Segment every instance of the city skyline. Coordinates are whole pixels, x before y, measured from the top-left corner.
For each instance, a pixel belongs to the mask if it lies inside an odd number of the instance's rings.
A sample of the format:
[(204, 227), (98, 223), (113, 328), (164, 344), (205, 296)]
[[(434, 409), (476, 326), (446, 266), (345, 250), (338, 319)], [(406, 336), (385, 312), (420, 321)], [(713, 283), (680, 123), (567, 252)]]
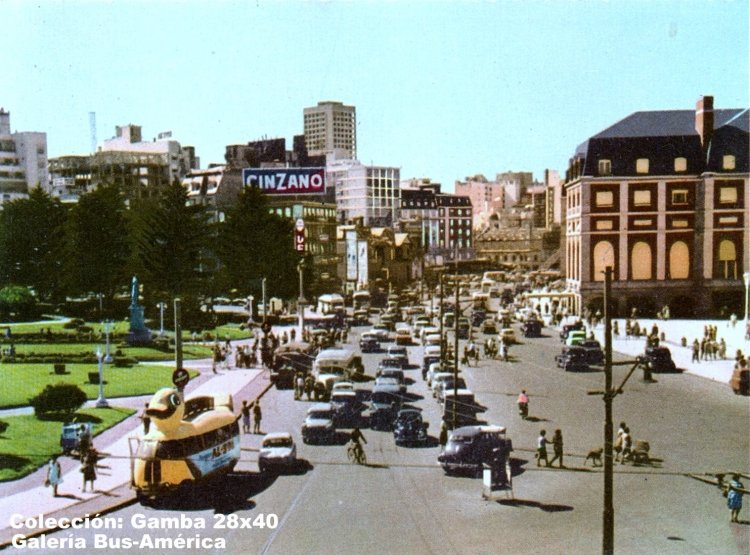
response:
[(98, 144), (114, 135), (115, 125), (142, 125), (145, 140), (169, 130), (182, 145), (194, 145), (202, 167), (223, 162), (225, 144), (243, 144), (264, 136), (287, 138), (303, 133), (303, 109), (329, 99), (357, 107), (357, 157), (364, 163), (401, 167), (401, 178), (430, 177), (451, 191), (455, 181), (480, 172), (492, 180), (498, 171), (530, 171), (541, 181), (545, 167), (563, 173), (577, 145), (633, 112), (657, 110), (692, 110), (701, 94), (714, 95), (717, 108), (740, 108), (748, 106), (748, 7), (746, 2), (604, 2), (384, 3), (351, 4), (339, 2), (239, 3), (172, 2), (107, 4), (100, 2), (51, 3), (39, 6), (13, 1), (0, 4), (5, 31), (0, 39), (0, 57), (9, 79), (0, 93), (0, 106), (11, 112), (12, 130), (47, 132), (49, 157), (90, 152), (89, 112), (96, 112)]

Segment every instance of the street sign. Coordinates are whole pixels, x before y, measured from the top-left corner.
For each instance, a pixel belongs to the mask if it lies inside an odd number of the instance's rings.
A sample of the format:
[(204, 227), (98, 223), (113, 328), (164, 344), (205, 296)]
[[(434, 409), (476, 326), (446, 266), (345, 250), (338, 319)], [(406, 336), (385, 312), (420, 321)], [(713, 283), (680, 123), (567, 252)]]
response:
[(172, 382), (179, 390), (183, 390), (186, 385), (190, 379), (189, 374), (184, 368), (177, 368), (172, 375)]
[(246, 168), (241, 171), (244, 185), (250, 187), (256, 187), (264, 193), (269, 195), (290, 194), (325, 194), (326, 184), (326, 169), (322, 167), (309, 167), (305, 168), (289, 168), (267, 169)]
[(294, 234), (294, 248), (296, 252), (304, 253), (305, 249), (305, 231), (304, 220), (300, 218), (296, 220)]

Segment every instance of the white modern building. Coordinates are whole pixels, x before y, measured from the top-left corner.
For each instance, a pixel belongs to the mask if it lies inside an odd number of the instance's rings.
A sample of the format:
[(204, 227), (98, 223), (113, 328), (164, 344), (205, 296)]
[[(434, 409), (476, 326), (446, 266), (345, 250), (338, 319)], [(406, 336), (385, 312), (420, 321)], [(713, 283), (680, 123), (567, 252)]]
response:
[(336, 204), (337, 220), (341, 223), (361, 222), (362, 225), (374, 227), (383, 226), (391, 227), (397, 221), (400, 204), (400, 168), (380, 166), (366, 166), (355, 160), (332, 160), (327, 167), (327, 187), (334, 187)]
[(47, 189), (48, 185), (47, 152), (47, 142), (46, 133), (40, 132), (20, 132), (12, 133), (10, 123), (10, 112), (0, 108), (0, 204), (19, 198), (24, 198), (33, 187), (40, 187)]
[(324, 101), (313, 107), (303, 108), (305, 145), (309, 156), (327, 155), (335, 159), (356, 159), (356, 108), (339, 102), (331, 101)]

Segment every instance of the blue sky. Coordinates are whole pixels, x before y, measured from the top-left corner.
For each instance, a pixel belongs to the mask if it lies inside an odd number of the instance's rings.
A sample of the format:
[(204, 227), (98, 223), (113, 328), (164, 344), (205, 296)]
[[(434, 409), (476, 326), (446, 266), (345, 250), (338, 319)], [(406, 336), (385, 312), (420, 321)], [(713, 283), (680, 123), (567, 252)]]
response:
[(748, 1), (693, 0), (673, 1), (579, 1), (407, 2), (397, 1), (343, 2), (73, 1), (35, 2), (0, 0), (0, 105), (10, 111), (13, 131), (46, 131), (50, 156), (90, 152), (89, 112), (96, 111), (98, 141), (114, 136), (115, 125), (139, 124), (148, 140), (167, 129), (184, 145), (195, 145), (203, 166), (223, 160), (224, 146), (267, 137), (286, 137), (290, 149), (292, 136), (303, 132), (302, 109), (325, 99), (357, 106), (359, 159), (363, 162), (401, 167), (401, 177), (429, 177), (452, 190), (454, 180), (481, 172), (490, 178), (502, 171), (531, 171), (540, 180), (546, 167), (563, 172), (577, 144), (636, 110), (692, 109), (700, 95), (712, 94), (717, 108), (748, 107)]

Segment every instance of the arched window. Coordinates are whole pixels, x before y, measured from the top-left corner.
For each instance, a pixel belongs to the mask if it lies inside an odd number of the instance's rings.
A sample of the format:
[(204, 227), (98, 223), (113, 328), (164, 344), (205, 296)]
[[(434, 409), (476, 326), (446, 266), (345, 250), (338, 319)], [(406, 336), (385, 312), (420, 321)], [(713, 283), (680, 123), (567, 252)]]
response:
[(652, 254), (650, 244), (641, 241), (635, 243), (632, 248), (631, 257), (632, 279), (635, 280), (647, 280), (652, 279)]
[(669, 259), (670, 279), (687, 279), (689, 276), (689, 268), (690, 266), (689, 251), (687, 244), (683, 241), (677, 241), (670, 247)]
[(728, 279), (737, 279), (737, 260), (735, 243), (731, 240), (725, 239), (719, 243), (719, 270), (718, 268), (719, 278)]
[(614, 268), (615, 263), (614, 250), (613, 245), (608, 241), (605, 240), (597, 242), (593, 251), (593, 257), (594, 263), (592, 281), (604, 281), (604, 271), (607, 266)]

